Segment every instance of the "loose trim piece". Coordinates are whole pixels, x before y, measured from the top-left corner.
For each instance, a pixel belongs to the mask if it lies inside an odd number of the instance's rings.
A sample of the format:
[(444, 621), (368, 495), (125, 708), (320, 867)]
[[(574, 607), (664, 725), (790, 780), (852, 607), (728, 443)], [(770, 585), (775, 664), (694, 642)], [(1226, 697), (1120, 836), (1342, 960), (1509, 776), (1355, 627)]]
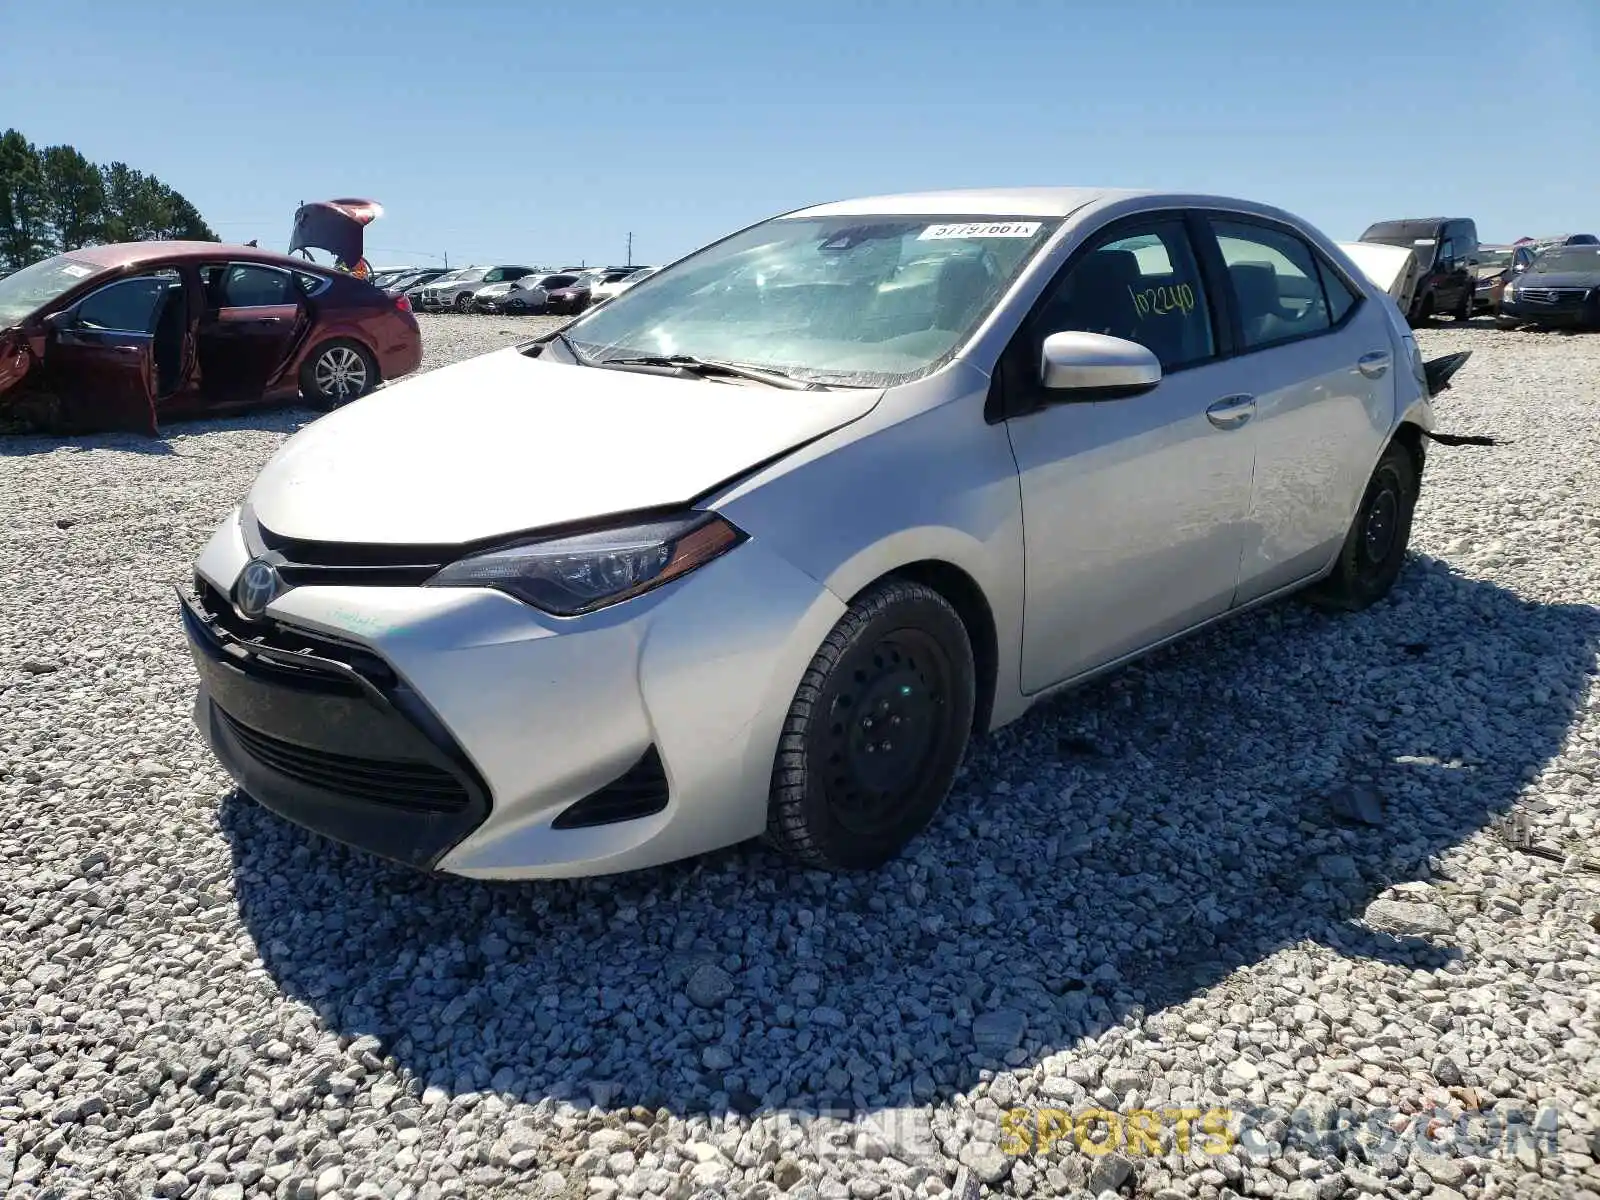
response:
[(1467, 445), (1490, 446), (1506, 444), (1490, 435), (1458, 435), (1420, 431), (1425, 438), (1436, 443), (1448, 446), (1460, 446)]

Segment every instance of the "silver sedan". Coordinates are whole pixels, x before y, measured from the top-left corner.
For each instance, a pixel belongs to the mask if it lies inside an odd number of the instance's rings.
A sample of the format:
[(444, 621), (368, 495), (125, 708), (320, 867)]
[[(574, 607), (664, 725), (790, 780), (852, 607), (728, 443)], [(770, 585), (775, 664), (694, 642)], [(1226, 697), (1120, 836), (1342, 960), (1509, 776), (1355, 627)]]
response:
[(204, 548), (181, 608), (200, 678), (195, 721), (241, 789), (286, 817), (341, 841), (420, 868), (476, 877), (537, 878), (631, 871), (761, 835), (806, 865), (866, 869), (892, 858), (936, 816), (971, 738), (1015, 720), (1037, 701), (1222, 619), (1298, 591), (1330, 607), (1358, 611), (1385, 597), (1403, 568), (1431, 420), (1430, 377), (1399, 309), (1324, 234), (1274, 207), (1212, 196), (1027, 188), (891, 196), (820, 205), (761, 223), (680, 260), (555, 333), (396, 384), (314, 422), (286, 443)]

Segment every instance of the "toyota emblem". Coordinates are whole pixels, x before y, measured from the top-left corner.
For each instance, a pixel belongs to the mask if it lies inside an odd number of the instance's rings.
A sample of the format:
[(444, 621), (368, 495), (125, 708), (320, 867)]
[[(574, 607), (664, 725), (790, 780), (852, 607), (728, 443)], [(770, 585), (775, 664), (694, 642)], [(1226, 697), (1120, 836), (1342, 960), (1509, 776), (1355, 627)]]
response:
[(252, 620), (259, 619), (265, 612), (266, 608), (282, 591), (282, 580), (274, 566), (262, 558), (250, 561), (241, 574), (235, 589), (235, 599), (241, 614)]

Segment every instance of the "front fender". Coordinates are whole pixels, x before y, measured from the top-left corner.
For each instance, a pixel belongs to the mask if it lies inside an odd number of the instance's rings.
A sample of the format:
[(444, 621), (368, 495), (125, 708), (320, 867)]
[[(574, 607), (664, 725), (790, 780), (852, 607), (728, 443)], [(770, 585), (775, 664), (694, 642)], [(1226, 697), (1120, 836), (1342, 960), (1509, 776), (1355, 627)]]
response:
[(989, 607), (998, 652), (992, 725), (1002, 724), (1026, 708), (1019, 681), (1023, 590), (1023, 548), (1020, 485), (1006, 427), (983, 421), (984, 380), (952, 374), (942, 381), (950, 399), (927, 407), (892, 389), (871, 413), (769, 467), (712, 501), (713, 507), (846, 603), (877, 579), (913, 564), (933, 562), (956, 568), (971, 579)]

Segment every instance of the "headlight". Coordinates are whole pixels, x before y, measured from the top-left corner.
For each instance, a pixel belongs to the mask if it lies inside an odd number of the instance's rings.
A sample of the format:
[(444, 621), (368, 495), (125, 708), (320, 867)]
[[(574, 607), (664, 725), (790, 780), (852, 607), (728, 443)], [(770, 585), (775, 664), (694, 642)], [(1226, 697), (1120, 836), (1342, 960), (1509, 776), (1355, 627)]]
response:
[(1508, 281), (1502, 293), (1502, 302), (1514, 300), (1516, 285)]
[(696, 512), (682, 516), (498, 549), (459, 560), (426, 580), (425, 587), (487, 587), (501, 590), (537, 608), (559, 616), (575, 616), (636, 596), (688, 573), (734, 548), (746, 539), (746, 535), (716, 514)]

